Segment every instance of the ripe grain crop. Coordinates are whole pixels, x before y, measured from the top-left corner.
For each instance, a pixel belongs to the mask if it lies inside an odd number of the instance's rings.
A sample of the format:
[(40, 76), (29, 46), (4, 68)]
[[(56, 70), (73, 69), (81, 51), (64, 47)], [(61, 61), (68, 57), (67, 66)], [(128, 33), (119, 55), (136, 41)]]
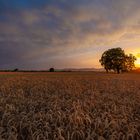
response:
[(0, 140), (140, 140), (140, 74), (126, 74), (122, 75), (93, 73), (72, 73), (68, 74), (64, 73), (51, 74), (51, 76), (48, 74), (21, 74), (0, 79)]

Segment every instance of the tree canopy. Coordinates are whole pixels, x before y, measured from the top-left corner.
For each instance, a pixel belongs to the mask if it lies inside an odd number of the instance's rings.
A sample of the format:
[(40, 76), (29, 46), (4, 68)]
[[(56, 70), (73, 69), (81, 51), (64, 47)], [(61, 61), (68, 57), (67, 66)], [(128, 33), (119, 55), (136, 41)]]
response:
[(120, 71), (128, 71), (132, 70), (135, 66), (134, 61), (135, 63), (136, 57), (131, 54), (127, 55), (128, 54), (125, 54), (124, 50), (121, 49), (123, 48), (111, 48), (113, 49), (109, 49), (105, 51), (102, 55), (100, 60), (99, 61), (103, 67), (104, 67), (107, 72), (111, 70), (114, 70), (115, 72), (120, 73)]

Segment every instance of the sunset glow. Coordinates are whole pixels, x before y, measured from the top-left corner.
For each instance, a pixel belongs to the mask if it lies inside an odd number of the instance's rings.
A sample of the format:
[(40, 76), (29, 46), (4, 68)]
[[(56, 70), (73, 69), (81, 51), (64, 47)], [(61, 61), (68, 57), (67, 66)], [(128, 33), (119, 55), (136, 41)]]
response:
[(140, 67), (140, 58), (137, 58), (136, 62), (135, 63), (136, 67)]
[[(140, 51), (136, 51), (140, 48), (140, 1), (138, 0), (99, 0), (75, 0), (34, 0), (36, 1), (30, 0), (0, 0), (0, 69), (9, 69), (13, 68), (26, 69), (47, 69), (52, 66), (58, 68), (78, 68), (91, 67), (100, 68), (101, 66), (99, 60), (101, 56), (104, 51), (110, 48), (120, 47), (127, 52), (136, 54), (140, 53)], [(139, 56), (135, 66), (140, 66), (140, 60)]]

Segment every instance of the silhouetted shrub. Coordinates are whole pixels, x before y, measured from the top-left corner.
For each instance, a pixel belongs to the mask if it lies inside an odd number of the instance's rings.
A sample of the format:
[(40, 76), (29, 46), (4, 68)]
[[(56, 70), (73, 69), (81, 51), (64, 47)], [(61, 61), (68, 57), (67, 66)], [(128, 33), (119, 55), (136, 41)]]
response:
[(54, 72), (55, 71), (54, 68), (50, 68), (49, 70), (50, 72)]
[(12, 71), (16, 72), (20, 70), (19, 69), (17, 68)]

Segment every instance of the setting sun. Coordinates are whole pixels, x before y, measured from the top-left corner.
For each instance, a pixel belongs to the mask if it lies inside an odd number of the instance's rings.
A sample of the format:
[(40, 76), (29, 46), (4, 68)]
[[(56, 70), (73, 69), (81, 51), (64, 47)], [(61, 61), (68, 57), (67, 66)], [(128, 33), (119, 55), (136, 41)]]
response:
[(140, 58), (137, 58), (136, 62), (135, 63), (136, 67), (140, 67)]
[(135, 62), (135, 66), (138, 67), (140, 67), (140, 53), (135, 53), (135, 55), (137, 59)]

